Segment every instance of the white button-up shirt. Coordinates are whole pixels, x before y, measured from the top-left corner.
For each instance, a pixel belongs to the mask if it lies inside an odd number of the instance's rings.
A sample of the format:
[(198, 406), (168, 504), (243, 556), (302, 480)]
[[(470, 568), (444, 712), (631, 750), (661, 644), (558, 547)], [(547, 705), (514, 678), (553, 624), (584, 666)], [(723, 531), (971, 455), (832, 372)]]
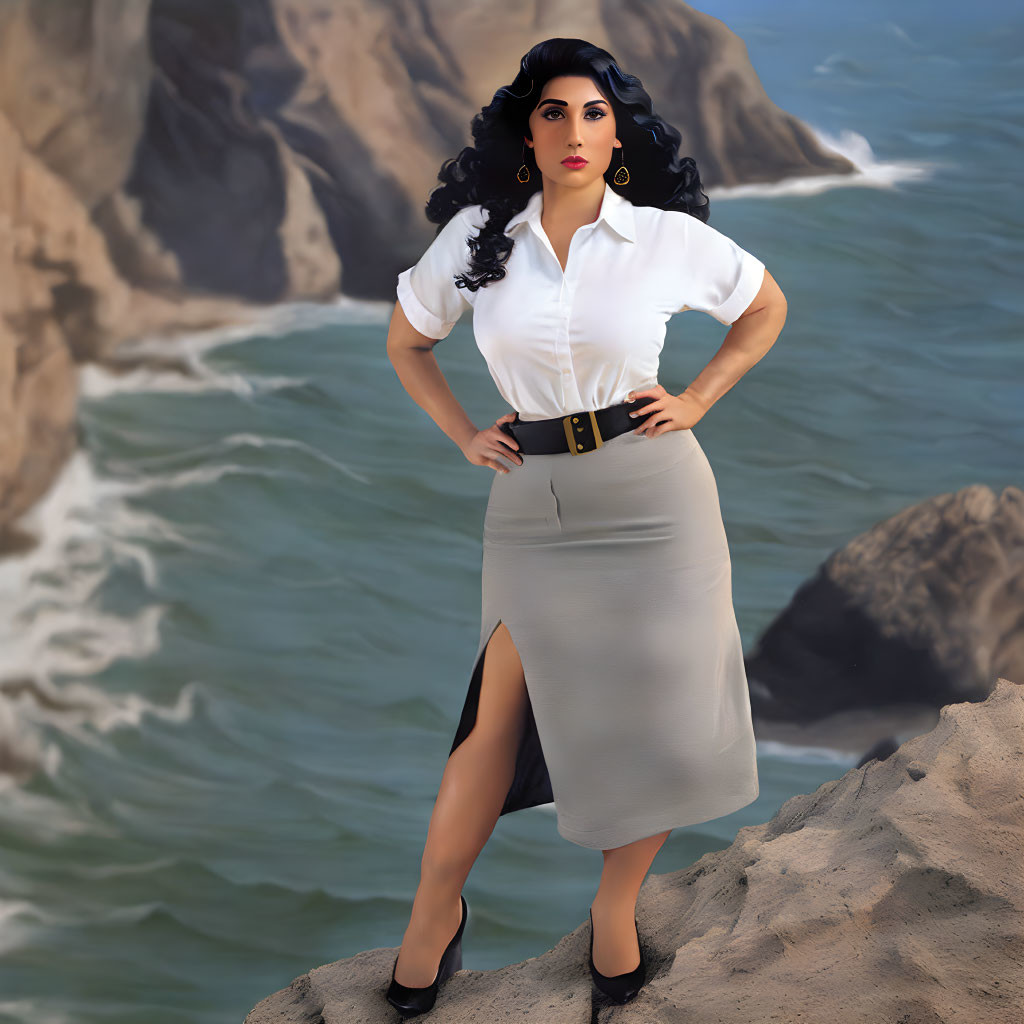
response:
[(455, 287), (454, 276), (469, 270), (470, 252), (467, 241), (484, 225), (488, 214), (480, 204), (463, 207), (447, 222), (417, 263), (397, 276), (397, 297), (410, 324), (421, 333), (434, 339), (446, 338), (463, 312), (472, 307), (475, 339), (500, 394), (522, 420), (539, 420), (623, 403), (629, 392), (655, 386), (668, 318), (688, 308), (704, 311), (728, 326), (748, 308), (763, 282), (764, 264), (717, 230), (685, 212), (633, 205), (606, 183), (599, 218), (578, 228), (571, 239), (564, 273), (541, 223), (543, 192), (535, 192), (523, 210), (511, 217), (504, 232), (515, 241), (502, 280), (489, 282), (475, 292)]

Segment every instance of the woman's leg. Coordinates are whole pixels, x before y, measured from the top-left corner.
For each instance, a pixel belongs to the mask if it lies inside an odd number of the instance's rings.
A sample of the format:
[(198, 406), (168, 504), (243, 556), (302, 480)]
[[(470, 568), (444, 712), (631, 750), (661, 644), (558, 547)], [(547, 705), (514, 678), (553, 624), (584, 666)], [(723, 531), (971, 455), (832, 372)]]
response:
[(460, 895), (467, 876), (495, 826), (514, 777), (517, 750), (525, 727), (528, 704), (524, 670), (508, 629), (502, 621), (485, 647), (477, 716), (471, 732), (449, 756), (436, 799), (421, 860), (420, 879), (395, 971), (395, 979), (406, 986), (419, 987), (430, 985), (434, 979), (442, 953), (459, 926), (461, 915)]
[(643, 881), (656, 854), (670, 834), (669, 830), (617, 848), (603, 851), (604, 863), (600, 884), (591, 908), (594, 931), (593, 963), (600, 973), (612, 976), (634, 970), (640, 961), (635, 922), (636, 901)]

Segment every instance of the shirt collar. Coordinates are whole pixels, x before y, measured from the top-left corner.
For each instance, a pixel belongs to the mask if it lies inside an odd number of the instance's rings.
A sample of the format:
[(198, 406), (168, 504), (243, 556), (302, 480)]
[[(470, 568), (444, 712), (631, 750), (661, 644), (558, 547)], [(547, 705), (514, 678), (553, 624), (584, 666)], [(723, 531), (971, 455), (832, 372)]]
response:
[[(594, 224), (603, 221), (620, 236), (631, 243), (636, 241), (634, 209), (631, 202), (619, 194), (605, 181), (604, 194), (599, 215)], [(541, 187), (532, 195), (523, 210), (511, 217), (505, 228), (505, 233), (509, 234), (522, 223), (529, 223), (537, 234), (541, 233), (541, 216), (543, 208), (543, 191)]]

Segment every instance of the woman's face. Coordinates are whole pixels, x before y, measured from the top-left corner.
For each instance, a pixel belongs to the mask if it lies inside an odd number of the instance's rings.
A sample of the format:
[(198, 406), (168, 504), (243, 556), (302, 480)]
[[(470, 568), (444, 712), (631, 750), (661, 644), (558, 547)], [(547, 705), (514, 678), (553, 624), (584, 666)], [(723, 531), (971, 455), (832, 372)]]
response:
[[(560, 76), (550, 80), (545, 84), (536, 108), (530, 113), (529, 124), (532, 140), (526, 139), (524, 143), (534, 149), (537, 166), (543, 175), (558, 184), (573, 187), (585, 187), (604, 175), (610, 164), (614, 147), (618, 146), (615, 117), (610, 105), (591, 78), (583, 76)], [(588, 162), (578, 167), (563, 164), (563, 159), (577, 154)]]

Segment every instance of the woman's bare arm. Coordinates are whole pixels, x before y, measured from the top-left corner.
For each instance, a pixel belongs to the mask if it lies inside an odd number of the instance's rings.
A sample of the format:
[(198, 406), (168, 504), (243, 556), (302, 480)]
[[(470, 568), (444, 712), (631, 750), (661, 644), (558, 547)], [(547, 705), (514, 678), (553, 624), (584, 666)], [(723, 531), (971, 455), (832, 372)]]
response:
[(400, 303), (396, 301), (387, 336), (387, 354), (402, 384), (415, 402), (429, 414), (443, 432), (462, 450), (477, 433), (477, 429), (453, 394), (437, 362), (432, 350), (437, 341), (417, 331), (409, 322)]
[(777, 339), (786, 320), (788, 306), (784, 294), (771, 274), (765, 269), (762, 285), (747, 309), (732, 325), (717, 353), (679, 397), (688, 396), (695, 399), (704, 413), (736, 384), (743, 375), (766, 355)]
[[(416, 403), (427, 412), (440, 428), (459, 448), (468, 461), (476, 465), (485, 465), (504, 474), (509, 471), (499, 459), (506, 458), (514, 465), (520, 465), (523, 458), (517, 454), (518, 443), (500, 430), (498, 424), (514, 419), (515, 413), (504, 414), (494, 425), (479, 432), (453, 394), (431, 350), (438, 341), (417, 331), (408, 320), (400, 303), (396, 301), (387, 338), (387, 354), (402, 384)], [(516, 451), (514, 455), (509, 454), (509, 449)]]

